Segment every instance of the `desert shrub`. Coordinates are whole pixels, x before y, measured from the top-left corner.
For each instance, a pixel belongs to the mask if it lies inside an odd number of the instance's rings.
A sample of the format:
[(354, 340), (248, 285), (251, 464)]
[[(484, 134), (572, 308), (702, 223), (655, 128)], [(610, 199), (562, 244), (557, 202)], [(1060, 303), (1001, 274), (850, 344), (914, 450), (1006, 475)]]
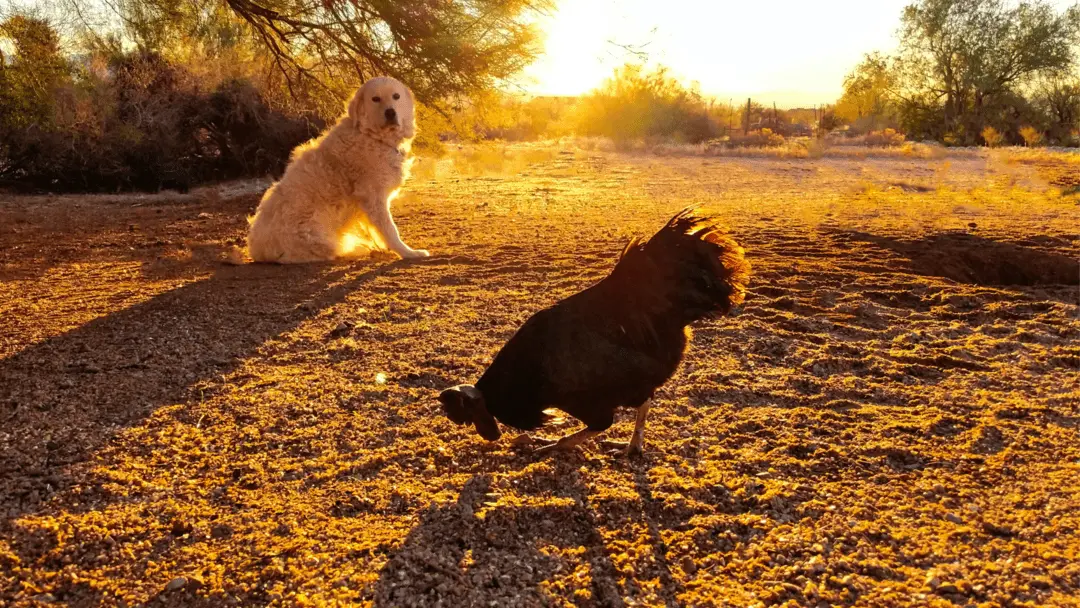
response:
[[(136, 51), (108, 57), (95, 56), (85, 65), (67, 65), (62, 76), (54, 78), (45, 102), (36, 101), (31, 94), (0, 97), (0, 181), (10, 186), (51, 191), (96, 191), (184, 189), (202, 182), (281, 172), (293, 147), (316, 134), (323, 123), (313, 116), (287, 115), (274, 109), (250, 81), (228, 80), (207, 93), (191, 74), (154, 53)], [(0, 78), (13, 80), (12, 69), (0, 69)], [(11, 65), (18, 67), (23, 56), (18, 55)]]
[(442, 115), (421, 116), (420, 138), (434, 137), (444, 141), (461, 142), (465, 141), (500, 140), (514, 142), (533, 141), (563, 137), (573, 134), (572, 116), (577, 99), (565, 97), (537, 97), (526, 99), (501, 92), (489, 92), (466, 98), (452, 100), (447, 104), (449, 111)]
[(1021, 128), (1019, 132), (1020, 136), (1028, 147), (1037, 147), (1043, 142), (1043, 133), (1031, 126), (1026, 126)]
[(987, 146), (993, 148), (999, 146), (1002, 142), (1004, 138), (1002, 134), (998, 130), (991, 126), (987, 126), (982, 130), (981, 135), (983, 140)]
[(709, 143), (716, 146), (735, 148), (744, 147), (779, 147), (785, 145), (786, 139), (781, 135), (768, 128), (764, 128), (745, 135), (735, 135), (723, 141), (719, 140)]
[(319, 133), (326, 124), (322, 119), (312, 114), (290, 116), (273, 109), (255, 86), (246, 80), (233, 80), (224, 83), (209, 95), (194, 114), (192, 126), (200, 145), (199, 152), (203, 158), (215, 160), (203, 170), (210, 173), (210, 179), (225, 179), (251, 175), (280, 174), (294, 147)]
[(948, 154), (946, 148), (940, 144), (932, 141), (927, 141), (918, 143), (910, 142), (903, 145), (900, 149), (903, 155), (907, 157), (929, 160), (936, 160), (946, 158)]
[(867, 134), (865, 138), (865, 144), (869, 146), (880, 147), (898, 147), (904, 145), (906, 139), (905, 135), (891, 128), (887, 128), (882, 131), (874, 131)]
[(824, 157), (828, 151), (829, 145), (824, 139), (811, 139), (797, 142), (796, 143), (806, 149), (807, 158), (815, 159)]
[(716, 136), (717, 128), (709, 114), (707, 105), (699, 92), (694, 88), (685, 87), (662, 67), (647, 73), (641, 66), (627, 65), (616, 71), (615, 75), (595, 91), (585, 96), (576, 107), (576, 131), (579, 135), (608, 137), (617, 142), (668, 139), (678, 142), (699, 143)]

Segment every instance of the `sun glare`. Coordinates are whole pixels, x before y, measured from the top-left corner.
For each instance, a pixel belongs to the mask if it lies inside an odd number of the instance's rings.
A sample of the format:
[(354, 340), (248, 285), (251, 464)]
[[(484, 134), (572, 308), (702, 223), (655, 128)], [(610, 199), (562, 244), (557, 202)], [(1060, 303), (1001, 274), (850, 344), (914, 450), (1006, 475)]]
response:
[[(898, 15), (912, 0), (836, 0), (814, 3), (791, 0), (756, 3), (703, 0), (670, 0), (661, 5), (643, 0), (560, 0), (555, 11), (540, 23), (546, 36), (544, 55), (526, 71), (525, 87), (535, 95), (577, 96), (598, 86), (615, 68), (629, 61), (664, 65), (687, 81), (698, 81), (704, 94), (720, 97), (751, 97), (786, 107), (807, 106), (832, 102), (840, 95), (844, 77), (866, 52), (894, 50)], [(1072, 4), (1069, 0), (1054, 0), (1050, 3), (1062, 10)], [(641, 56), (628, 51), (627, 47), (643, 52)]]
[(364, 242), (356, 235), (352, 233), (347, 233), (342, 237), (341, 244), (341, 254), (349, 254), (355, 252)]

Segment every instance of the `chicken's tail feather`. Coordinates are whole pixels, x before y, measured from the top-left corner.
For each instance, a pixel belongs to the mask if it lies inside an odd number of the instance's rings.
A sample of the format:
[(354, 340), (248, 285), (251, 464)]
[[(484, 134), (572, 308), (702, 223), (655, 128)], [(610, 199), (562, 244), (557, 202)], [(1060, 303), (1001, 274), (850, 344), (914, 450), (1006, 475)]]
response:
[(728, 233), (718, 218), (695, 207), (687, 207), (674, 216), (654, 235), (647, 241), (634, 240), (629, 244), (621, 257), (614, 274), (619, 272), (638, 283), (647, 283), (672, 306), (689, 320), (716, 313), (727, 313), (744, 300), (750, 275), (750, 265), (744, 256), (744, 250)]

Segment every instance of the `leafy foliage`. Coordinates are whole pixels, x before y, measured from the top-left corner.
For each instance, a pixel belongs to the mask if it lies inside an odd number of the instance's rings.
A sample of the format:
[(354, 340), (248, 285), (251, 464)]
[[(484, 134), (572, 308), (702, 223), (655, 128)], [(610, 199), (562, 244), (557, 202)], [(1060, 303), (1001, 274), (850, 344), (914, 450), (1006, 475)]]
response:
[(981, 136), (986, 146), (993, 148), (999, 146), (1003, 140), (1003, 136), (993, 127), (988, 126), (983, 129), (981, 133)]
[(17, 16), (0, 23), (0, 31), (16, 51), (0, 72), (4, 94), (0, 96), (0, 182), (49, 191), (108, 191), (128, 189), (155, 190), (168, 187), (183, 189), (201, 182), (282, 171), (293, 147), (314, 135), (323, 123), (313, 116), (289, 116), (273, 109), (250, 82), (229, 80), (206, 92), (191, 74), (155, 53), (136, 51), (111, 57), (94, 55), (83, 65), (62, 59), (55, 34), (46, 22)]
[(1070, 110), (1055, 115), (1030, 95), (1036, 83), (1047, 79), (1059, 81), (1077, 70), (1080, 44), (1080, 5), (1059, 12), (1042, 0), (1014, 4), (999, 0), (919, 0), (903, 10), (899, 53), (894, 57), (871, 53), (848, 77), (838, 111), (842, 116), (869, 129), (887, 125), (898, 126), (914, 136), (970, 145), (978, 142), (984, 127), (991, 126), (1008, 141), (1021, 142), (1020, 129), (1024, 124), (1043, 124), (1059, 142), (1067, 140), (1072, 127)]
[[(377, 75), (393, 76), (408, 84), (422, 102), (433, 104), (452, 97), (492, 90), (498, 82), (510, 79), (533, 60), (542, 48), (534, 17), (552, 8), (551, 0), (371, 0), (195, 0), (177, 3), (172, 0), (115, 0), (109, 4), (125, 26), (125, 34), (141, 48), (159, 51), (192, 43), (209, 48), (245, 46), (284, 80), (283, 85), (293, 97), (302, 99), (324, 96), (334, 99), (334, 111), (362, 81)], [(88, 0), (62, 0), (83, 12), (93, 12), (98, 3)]]
[(576, 128), (579, 134), (606, 136), (618, 141), (628, 141), (648, 138), (663, 137), (694, 143), (702, 142), (715, 136), (716, 128), (709, 115), (706, 103), (698, 90), (685, 87), (662, 66), (648, 73), (642, 66), (630, 64), (621, 68), (599, 88), (581, 101)]

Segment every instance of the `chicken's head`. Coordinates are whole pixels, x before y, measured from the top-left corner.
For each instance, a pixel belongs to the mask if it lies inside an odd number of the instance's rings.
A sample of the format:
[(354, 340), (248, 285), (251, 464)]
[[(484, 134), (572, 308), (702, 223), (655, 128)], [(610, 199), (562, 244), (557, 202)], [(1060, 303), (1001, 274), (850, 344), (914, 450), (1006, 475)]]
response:
[(498, 425), (494, 417), (488, 412), (482, 393), (472, 385), (460, 385), (443, 390), (439, 397), (444, 412), (450, 420), (460, 425), (473, 423), (478, 434), (488, 441), (497, 441), (501, 435)]

